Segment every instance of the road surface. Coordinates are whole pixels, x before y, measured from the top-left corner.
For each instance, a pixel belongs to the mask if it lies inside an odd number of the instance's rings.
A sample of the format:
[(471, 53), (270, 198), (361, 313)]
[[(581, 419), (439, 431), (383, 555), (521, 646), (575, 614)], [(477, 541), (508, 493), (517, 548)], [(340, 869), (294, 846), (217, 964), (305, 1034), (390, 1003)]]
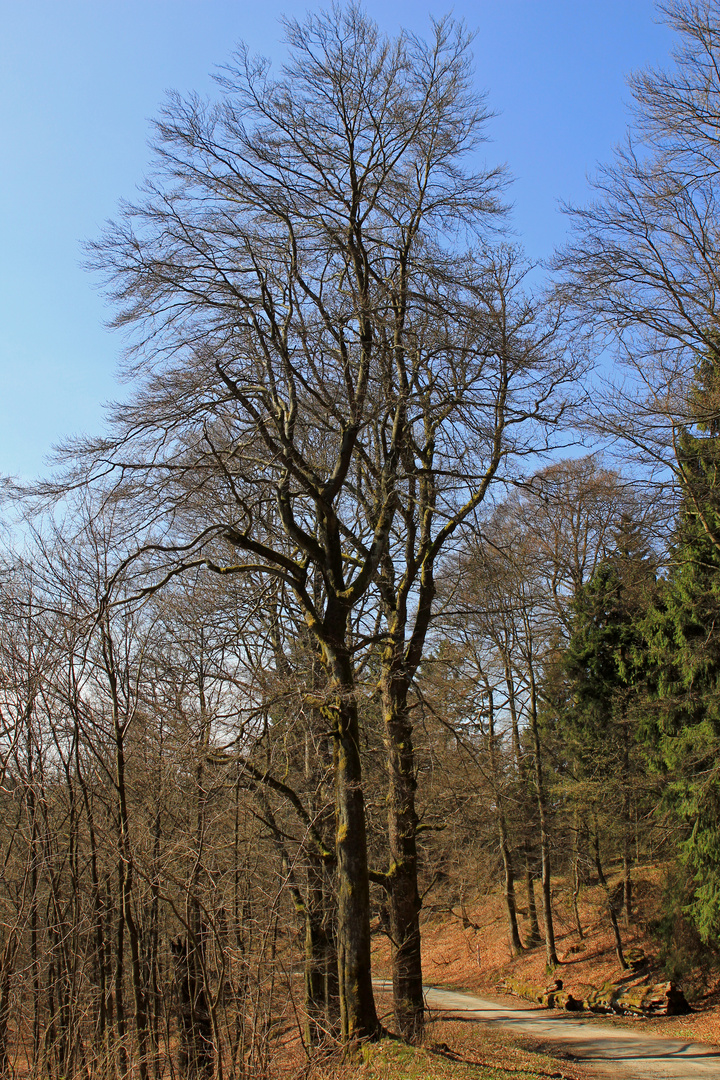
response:
[[(584, 1017), (567, 1018), (548, 1015), (547, 1010), (526, 1008), (515, 1009), (475, 996), (459, 992), (426, 987), (425, 996), (432, 1018), (451, 1019), (455, 1017), (501, 1027), (540, 1043), (543, 1051), (551, 1054), (554, 1050), (596, 1067), (597, 1071), (620, 1080), (694, 1080), (698, 1078), (720, 1080), (720, 1047), (663, 1038), (625, 1028), (605, 1026)], [(391, 983), (377, 981), (378, 989), (392, 990)]]

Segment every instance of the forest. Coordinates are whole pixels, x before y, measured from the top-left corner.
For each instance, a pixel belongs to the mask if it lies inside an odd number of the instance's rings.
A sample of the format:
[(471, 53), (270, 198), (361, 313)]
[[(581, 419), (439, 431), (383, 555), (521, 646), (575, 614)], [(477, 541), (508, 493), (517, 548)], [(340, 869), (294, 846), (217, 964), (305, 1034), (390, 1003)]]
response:
[(677, 34), (672, 63), (633, 77), (634, 125), (611, 163), (598, 172), (589, 204), (571, 209), (571, 238), (547, 268), (531, 267), (507, 228), (507, 172), (478, 163), (490, 115), (476, 85), (467, 30), (449, 18), (435, 22), (428, 41), (406, 33), (387, 40), (357, 5), (286, 21), (287, 61), (280, 75), (240, 47), (220, 78), (216, 101), (171, 94), (156, 122), (151, 179), (86, 252), (126, 336), (126, 399), (109, 409), (104, 434), (66, 442), (49, 479), (2, 490), (8, 525), (0, 566), (0, 1077), (277, 1077), (277, 1054), (290, 1031), (306, 1057), (382, 1036), (372, 977), (372, 937), (389, 941), (395, 1032), (410, 1042), (423, 1039), (423, 913), (448, 910), (481, 881), (503, 894), (510, 952), (543, 949), (549, 976), (558, 968), (552, 881), (562, 874), (577, 897), (590, 876), (603, 886), (621, 970), (638, 863), (657, 864), (665, 876), (663, 941), (716, 958), (720, 942), (720, 353), (716, 308), (720, 268), (717, 160), (720, 137), (720, 5), (714, 0), (672, 0), (661, 9)]

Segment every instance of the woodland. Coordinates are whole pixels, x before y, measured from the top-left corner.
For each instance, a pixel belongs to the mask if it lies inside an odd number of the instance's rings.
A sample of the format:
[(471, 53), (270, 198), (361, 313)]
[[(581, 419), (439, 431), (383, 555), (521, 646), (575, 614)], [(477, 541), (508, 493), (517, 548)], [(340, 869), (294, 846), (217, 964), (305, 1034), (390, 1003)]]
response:
[(598, 172), (588, 205), (572, 208), (570, 241), (541, 272), (508, 237), (505, 170), (479, 165), (488, 119), (465, 28), (448, 18), (434, 23), (432, 36), (388, 38), (353, 4), (285, 22), (287, 62), (279, 75), (240, 47), (220, 77), (215, 101), (171, 95), (156, 122), (153, 166), (143, 191), (87, 250), (127, 338), (125, 401), (109, 409), (105, 434), (66, 443), (51, 477), (21, 491), (6, 483), (4, 509), (24, 516), (0, 555), (0, 1076), (271, 1078), (284, 1035), (294, 1031), (305, 1058), (382, 1036), (370, 968), (372, 934), (389, 939), (395, 1032), (413, 1042), (423, 1035), (422, 911), (457, 904), (477, 865), (504, 895), (509, 951), (543, 949), (549, 974), (557, 970), (552, 877), (564, 874), (576, 900), (590, 876), (604, 887), (620, 968), (628, 967), (622, 933), (633, 918), (633, 871), (640, 861), (663, 867), (665, 916), (655, 929), (667, 949), (702, 950), (714, 963), (720, 943), (720, 391), (718, 153), (720, 142), (720, 4), (715, 0), (672, 0), (661, 8), (678, 42), (667, 68), (633, 76), (634, 125), (611, 163)]

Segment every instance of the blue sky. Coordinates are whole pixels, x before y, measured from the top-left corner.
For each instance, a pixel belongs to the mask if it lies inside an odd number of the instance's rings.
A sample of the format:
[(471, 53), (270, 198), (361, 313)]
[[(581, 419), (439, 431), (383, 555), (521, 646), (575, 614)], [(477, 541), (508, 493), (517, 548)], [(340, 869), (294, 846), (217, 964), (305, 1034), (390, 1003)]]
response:
[[(122, 340), (103, 326), (110, 314), (90, 275), (81, 268), (81, 241), (95, 237), (122, 197), (132, 197), (147, 168), (150, 125), (167, 89), (214, 94), (211, 72), (227, 59), (240, 38), (278, 63), (282, 60), (280, 14), (302, 16), (312, 5), (289, 0), (91, 0), (1, 0), (0, 103), (2, 142), (0, 181), (0, 474), (30, 478), (44, 471), (53, 444), (68, 434), (101, 430), (103, 401), (123, 395), (114, 378)], [(547, 258), (565, 236), (566, 222), (558, 210), (560, 201), (584, 202), (588, 194), (586, 178), (622, 138), (628, 121), (626, 75), (634, 69), (667, 63), (673, 35), (658, 19), (652, 0), (456, 0), (452, 12), (477, 31), (474, 49), (478, 85), (487, 91), (490, 107), (498, 114), (488, 127), (487, 163), (505, 162), (516, 179), (511, 192), (514, 230), (533, 259)], [(367, 0), (366, 10), (391, 34), (403, 26), (424, 34), (431, 15), (442, 16), (451, 3), (428, 6), (403, 0)]]

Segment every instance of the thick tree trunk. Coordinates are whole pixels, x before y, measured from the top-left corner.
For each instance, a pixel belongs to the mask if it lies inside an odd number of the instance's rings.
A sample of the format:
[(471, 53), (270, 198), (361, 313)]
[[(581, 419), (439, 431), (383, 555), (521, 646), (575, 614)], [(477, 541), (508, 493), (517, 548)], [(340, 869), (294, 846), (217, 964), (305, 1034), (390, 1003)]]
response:
[(420, 941), (419, 915), (421, 904), (417, 883), (417, 865), (415, 792), (414, 757), (411, 725), (408, 718), (406, 681), (402, 676), (396, 681), (386, 675), (383, 679), (383, 695), (388, 775), (389, 903), (394, 1011), (399, 1030), (406, 1038), (418, 1040), (423, 1032), (424, 1005)]
[(365, 812), (359, 744), (359, 728), (351, 659), (346, 649), (336, 646), (331, 657), (333, 681), (333, 699), (326, 708), (333, 729), (336, 812), (336, 841), (338, 888), (338, 913), (337, 936), (339, 990), (342, 1037), (345, 1043), (377, 1038), (381, 1030), (376, 1011), (371, 980), (369, 879)]

